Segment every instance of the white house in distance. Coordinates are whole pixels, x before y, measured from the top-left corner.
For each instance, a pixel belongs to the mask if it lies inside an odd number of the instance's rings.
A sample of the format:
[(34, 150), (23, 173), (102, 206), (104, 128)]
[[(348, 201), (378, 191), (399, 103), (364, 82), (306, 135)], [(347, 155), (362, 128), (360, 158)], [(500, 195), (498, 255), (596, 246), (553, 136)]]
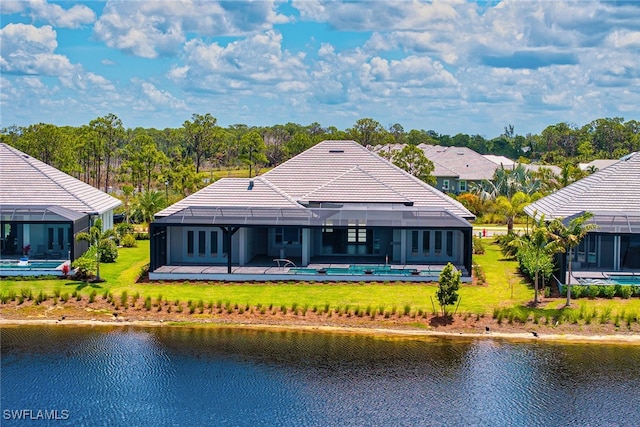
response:
[[(543, 217), (547, 220), (559, 218), (566, 221), (585, 212), (591, 212), (594, 216), (588, 223), (594, 223), (599, 227), (584, 238), (573, 254), (572, 269), (575, 278), (603, 278), (622, 275), (636, 275), (640, 270), (640, 151), (624, 157), (616, 162), (570, 185), (527, 206), (524, 211), (533, 218)], [(560, 264), (560, 277), (564, 284), (567, 279), (567, 253)]]
[(353, 141), (324, 141), (259, 177), (222, 179), (158, 213), (150, 225), (151, 251), (150, 279), (258, 280), (283, 279), (326, 280), (382, 280), (403, 278), (409, 280), (432, 280), (446, 263), (452, 262), (469, 278), (471, 270), (472, 227), (468, 220), (475, 218), (462, 204), (414, 177)]
[(84, 253), (87, 248), (86, 242), (75, 242), (75, 236), (80, 232), (87, 231), (94, 219), (101, 218), (105, 229), (113, 227), (113, 210), (121, 205), (121, 201), (6, 144), (0, 142), (0, 256), (3, 261), (12, 260), (16, 261), (20, 258), (26, 256), (33, 260), (60, 261), (73, 261)]

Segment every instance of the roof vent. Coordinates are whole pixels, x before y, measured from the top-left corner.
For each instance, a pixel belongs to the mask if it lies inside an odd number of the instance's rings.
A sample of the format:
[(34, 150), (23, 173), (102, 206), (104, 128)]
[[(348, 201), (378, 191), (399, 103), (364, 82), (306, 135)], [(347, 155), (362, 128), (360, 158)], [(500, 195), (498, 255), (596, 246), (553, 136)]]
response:
[(344, 153), (344, 150), (340, 149), (331, 149), (330, 148), (329, 153)]
[(253, 189), (254, 185), (254, 180), (250, 180), (247, 190), (249, 190), (249, 191)]

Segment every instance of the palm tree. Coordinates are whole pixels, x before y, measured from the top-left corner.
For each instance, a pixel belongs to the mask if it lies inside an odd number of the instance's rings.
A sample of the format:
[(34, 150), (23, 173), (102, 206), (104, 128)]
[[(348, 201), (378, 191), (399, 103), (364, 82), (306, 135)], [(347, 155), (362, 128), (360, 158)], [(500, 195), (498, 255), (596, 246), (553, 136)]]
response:
[(567, 298), (566, 307), (570, 306), (573, 249), (578, 246), (582, 239), (590, 232), (598, 228), (597, 224), (586, 224), (587, 221), (593, 217), (593, 213), (589, 212), (585, 212), (573, 218), (566, 224), (561, 219), (555, 219), (550, 225), (550, 235), (558, 244), (557, 248), (559, 252), (565, 253), (568, 252), (568, 269), (567, 292)]
[(87, 241), (90, 246), (95, 246), (96, 250), (96, 281), (101, 281), (100, 274), (100, 261), (102, 256), (102, 252), (106, 249), (109, 240), (116, 235), (113, 229), (102, 231), (102, 223), (101, 219), (97, 219), (92, 227), (90, 227), (89, 232), (82, 232), (77, 234), (76, 241)]
[(495, 206), (496, 212), (505, 216), (507, 225), (508, 234), (512, 234), (515, 218), (523, 213), (524, 207), (531, 202), (531, 198), (526, 194), (522, 192), (517, 192), (510, 197), (504, 196), (500, 196), (496, 199)]
[(164, 195), (160, 192), (156, 191), (147, 191), (142, 193), (138, 196), (134, 210), (134, 215), (138, 221), (145, 223), (149, 223), (154, 219), (154, 215), (167, 205)]
[(513, 239), (508, 245), (515, 247), (522, 256), (518, 256), (521, 263), (526, 263), (529, 273), (534, 272), (534, 305), (538, 305), (539, 289), (539, 275), (546, 270), (550, 273), (553, 267), (552, 255), (558, 251), (558, 241), (554, 239), (543, 216), (534, 222), (532, 232), (524, 236)]

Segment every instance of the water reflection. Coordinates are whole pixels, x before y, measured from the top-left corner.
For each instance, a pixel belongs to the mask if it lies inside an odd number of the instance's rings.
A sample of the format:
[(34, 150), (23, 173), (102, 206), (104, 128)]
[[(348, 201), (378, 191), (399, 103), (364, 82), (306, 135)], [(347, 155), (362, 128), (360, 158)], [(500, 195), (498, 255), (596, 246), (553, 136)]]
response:
[(70, 408), (69, 425), (445, 425), (632, 425), (640, 416), (640, 347), (604, 345), (568, 345), (487, 340), (426, 338), (402, 339), (288, 331), (245, 330), (226, 328), (174, 328), (140, 329), (52, 327), (1, 328), (2, 408)]

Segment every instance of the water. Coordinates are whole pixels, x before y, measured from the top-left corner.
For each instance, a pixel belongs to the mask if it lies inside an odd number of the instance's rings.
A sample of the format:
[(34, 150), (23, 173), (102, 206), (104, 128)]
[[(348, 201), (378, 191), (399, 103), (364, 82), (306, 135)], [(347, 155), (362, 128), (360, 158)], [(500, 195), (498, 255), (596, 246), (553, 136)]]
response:
[(351, 265), (348, 267), (331, 267), (321, 269), (323, 273), (320, 273), (319, 269), (313, 268), (292, 268), (289, 270), (295, 274), (315, 274), (338, 275), (363, 275), (367, 274), (376, 275), (399, 275), (403, 276), (422, 275), (433, 275), (439, 272), (439, 270), (435, 271), (430, 269), (419, 270), (410, 268), (393, 268), (389, 265)]
[(27, 265), (19, 265), (17, 261), (15, 262), (8, 262), (4, 261), (0, 263), (0, 269), (40, 269), (53, 270), (60, 266), (64, 262), (58, 261), (49, 262), (51, 261), (33, 261), (29, 260)]
[[(387, 426), (550, 426), (635, 426), (640, 417), (640, 346), (577, 344), (434, 338), (399, 339), (303, 332), (281, 332), (217, 328), (178, 328), (52, 327), (7, 327), (1, 329), (1, 425), (152, 425)], [(37, 410), (55, 411), (61, 421), (11, 420), (9, 410), (31, 410), (30, 417), (37, 417)]]

